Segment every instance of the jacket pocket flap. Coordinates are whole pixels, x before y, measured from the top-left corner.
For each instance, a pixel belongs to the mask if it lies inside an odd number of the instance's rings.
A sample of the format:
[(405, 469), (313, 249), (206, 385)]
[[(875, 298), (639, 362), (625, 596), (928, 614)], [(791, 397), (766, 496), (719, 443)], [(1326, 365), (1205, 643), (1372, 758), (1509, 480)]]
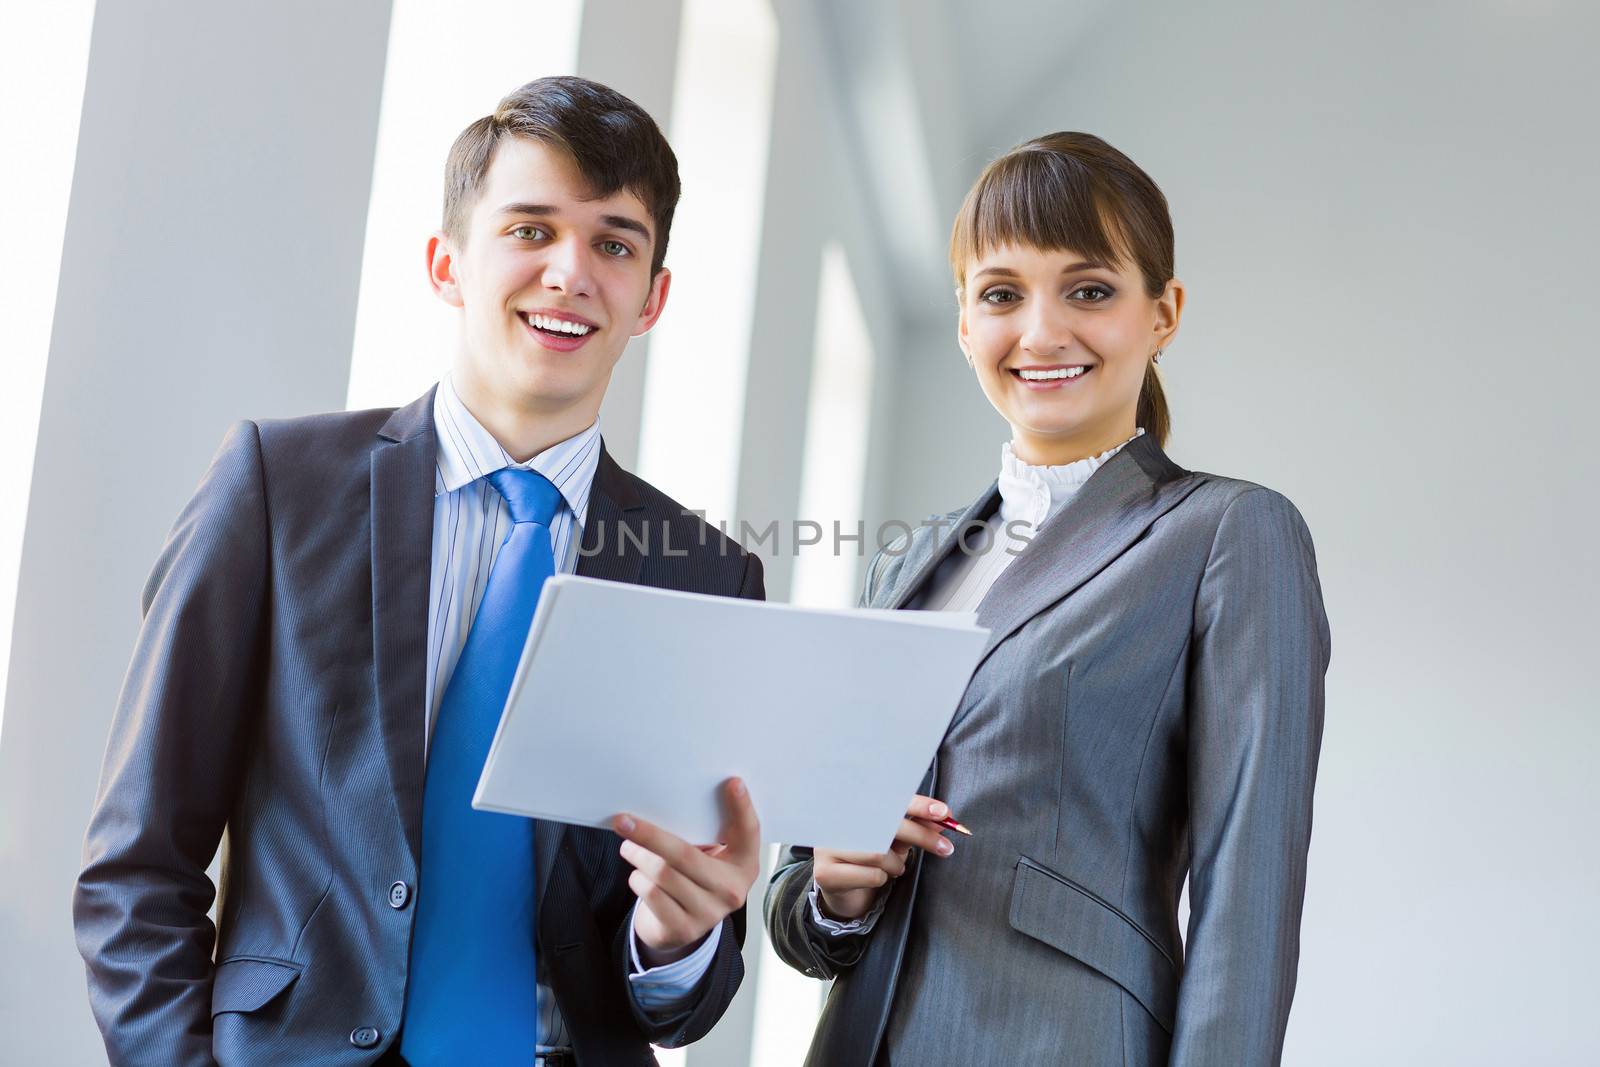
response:
[(213, 1016), (225, 1012), (250, 1012), (260, 1009), (284, 991), (300, 976), (300, 966), (289, 962), (255, 957), (233, 957), (218, 964), (214, 977), (211, 1008)]
[(1011, 904), (1010, 927), (1060, 951), (1106, 975), (1134, 996), (1170, 1034), (1174, 1028), (1179, 970), (1163, 950), (1126, 916), (1072, 881), (1024, 856), (1018, 860)]

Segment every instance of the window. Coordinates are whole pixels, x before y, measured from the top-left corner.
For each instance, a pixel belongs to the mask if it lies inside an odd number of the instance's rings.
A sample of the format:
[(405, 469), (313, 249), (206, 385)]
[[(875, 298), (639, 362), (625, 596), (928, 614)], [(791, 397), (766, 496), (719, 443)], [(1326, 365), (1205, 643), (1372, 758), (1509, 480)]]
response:
[(704, 510), (712, 523), (731, 518), (734, 509), (766, 175), (777, 25), (767, 0), (684, 0), (670, 138), (679, 161), (683, 193), (675, 218), (667, 263), (674, 275), (666, 312), (653, 333), (646, 367), (638, 473), (690, 507)]
[(425, 243), (440, 221), (444, 164), (453, 140), (468, 123), (489, 112), (507, 92), (538, 77), (574, 73), (582, 0), (546, 0), (532, 16), (526, 4), (495, 0), (452, 6), (417, 0), (394, 0), (368, 216), (347, 403), (352, 408), (403, 404), (420, 395), (450, 367), (457, 341), (458, 312), (433, 296), (426, 275)]
[(19, 568), (49, 350), (89, 56), (94, 4), (91, 0), (69, 0), (63, 4), (6, 4), (0, 29), (0, 142), (8, 149), (8, 165), (0, 169), (0, 211), (11, 248), (27, 252), (0, 258), (0, 291), (6, 295), (6, 388), (0, 391), (0, 498), (8, 502), (0, 516), (0, 701), (6, 690)]
[[(844, 249), (835, 241), (823, 248), (801, 480), (799, 519), (821, 525), (821, 542), (801, 549), (795, 564), (791, 597), (793, 603), (819, 607), (853, 607), (862, 552), (876, 544), (871, 535), (860, 530), (868, 446), (874, 356), (868, 330)], [(836, 542), (836, 529), (844, 538), (863, 534), (861, 540)]]

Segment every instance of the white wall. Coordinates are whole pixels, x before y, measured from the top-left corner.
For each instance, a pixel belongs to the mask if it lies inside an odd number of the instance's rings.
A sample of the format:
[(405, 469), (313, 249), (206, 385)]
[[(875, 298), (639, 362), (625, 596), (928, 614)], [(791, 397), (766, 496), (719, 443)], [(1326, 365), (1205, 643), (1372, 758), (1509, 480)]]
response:
[(99, 5), (95, 19), (23, 548), (0, 763), (0, 1063), (88, 1065), (104, 1061), (71, 931), (70, 898), (112, 710), (138, 627), (140, 591), (165, 535), (230, 423), (239, 418), (335, 409), (343, 406), (389, 8), (386, 0), (366, 0), (337, 9), (303, 0), (249, 8), (145, 0)]
[[(1600, 26), (1594, 5), (1533, 3), (1287, 5), (1239, 0), (1219, 5), (1125, 5), (1104, 14), (1037, 79), (1032, 106), (993, 115), (981, 159), (1035, 134), (1070, 128), (1100, 133), (1147, 169), (1171, 199), (1190, 304), (1180, 337), (1163, 360), (1176, 429), (1169, 453), (1183, 465), (1264, 482), (1298, 503), (1316, 539), (1334, 646), (1300, 973), (1285, 1059), (1290, 1065), (1592, 1063), (1594, 1038), (1577, 1020), (1596, 995), (1596, 790), (1590, 766), (1600, 738), (1600, 707), (1587, 669), (1600, 579), (1595, 546), (1597, 461), (1591, 430), (1600, 373), (1591, 348), (1600, 148), (1591, 131), (1599, 84), (1590, 52)], [(992, 477), (1004, 429), (977, 396), (941, 317), (916, 327), (899, 355), (905, 402), (897, 413), (898, 500), (908, 512), (959, 507)]]

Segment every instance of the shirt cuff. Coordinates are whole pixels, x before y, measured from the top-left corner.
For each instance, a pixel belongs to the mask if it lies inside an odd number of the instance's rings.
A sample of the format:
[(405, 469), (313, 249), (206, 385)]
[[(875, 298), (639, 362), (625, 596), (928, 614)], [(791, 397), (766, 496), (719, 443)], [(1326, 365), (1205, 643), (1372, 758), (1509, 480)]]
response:
[(628, 937), (631, 961), (629, 980), (633, 995), (640, 1008), (648, 1015), (658, 1018), (668, 1018), (688, 1008), (694, 1000), (694, 990), (709, 969), (717, 951), (723, 923), (719, 923), (706, 936), (695, 950), (681, 959), (650, 969), (644, 967), (638, 953), (638, 940), (634, 929), (638, 903), (630, 913)]
[(813, 923), (831, 936), (862, 935), (870, 932), (884, 909), (888, 896), (888, 892), (880, 892), (871, 909), (860, 918), (847, 921), (842, 921), (829, 918), (821, 910), (819, 900), (819, 887), (813, 878), (808, 893), (808, 897)]

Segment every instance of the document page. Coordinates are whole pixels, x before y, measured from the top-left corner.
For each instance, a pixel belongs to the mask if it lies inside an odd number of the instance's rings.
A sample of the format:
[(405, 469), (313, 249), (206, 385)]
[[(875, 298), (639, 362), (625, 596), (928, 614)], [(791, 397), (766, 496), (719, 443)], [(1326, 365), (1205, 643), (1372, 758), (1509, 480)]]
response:
[(634, 813), (694, 843), (714, 843), (722, 819), (715, 790), (726, 777), (742, 776), (761, 820), (763, 840), (844, 850), (885, 851), (939, 745), (988, 640), (974, 613), (818, 609), (669, 591), (567, 575), (547, 581), (473, 803), (477, 808), (603, 827), (619, 812)]

